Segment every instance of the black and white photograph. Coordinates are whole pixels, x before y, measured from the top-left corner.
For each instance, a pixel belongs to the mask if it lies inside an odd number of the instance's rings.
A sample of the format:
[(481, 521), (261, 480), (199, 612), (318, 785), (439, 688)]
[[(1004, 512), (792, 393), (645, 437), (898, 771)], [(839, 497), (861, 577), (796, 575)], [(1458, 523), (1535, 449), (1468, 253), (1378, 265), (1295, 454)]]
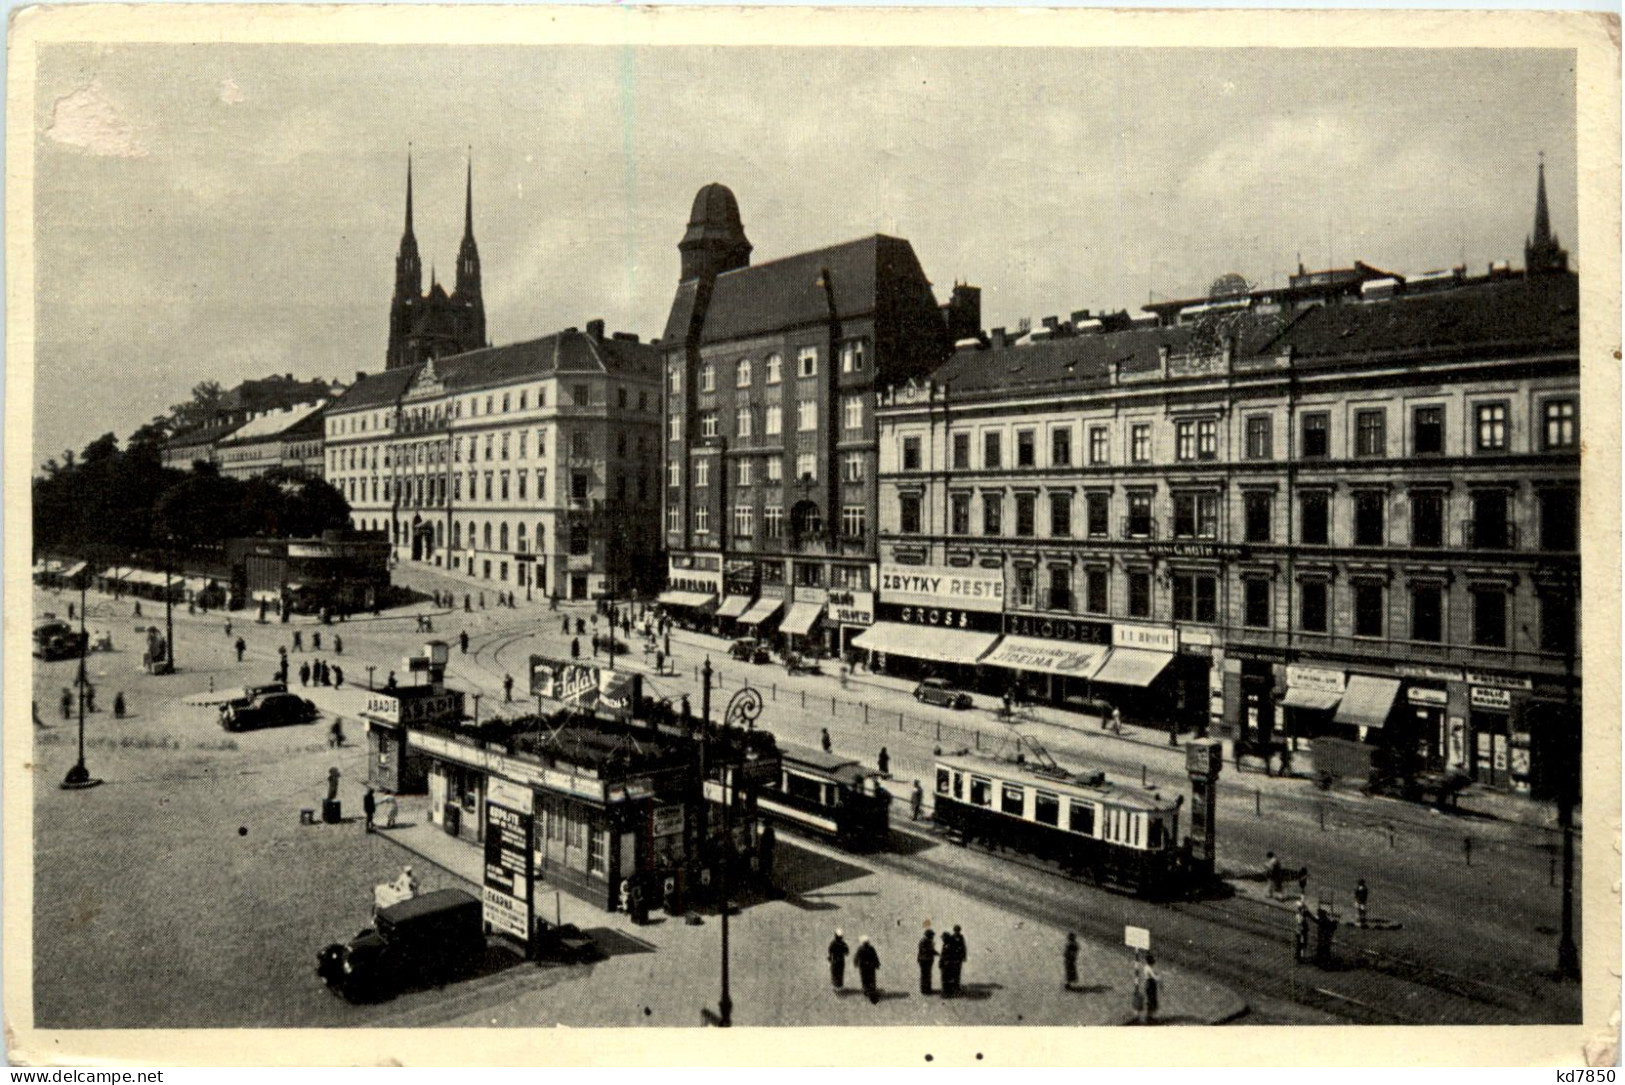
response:
[(573, 9), (86, 8), (13, 13), (8, 87), (5, 1016), (14, 1064), (611, 1063), (653, 1042), (674, 1062), (834, 1063), (1615, 1065), (1619, 995), (1619, 84), (1617, 16), (1580, 13), (1141, 12)]

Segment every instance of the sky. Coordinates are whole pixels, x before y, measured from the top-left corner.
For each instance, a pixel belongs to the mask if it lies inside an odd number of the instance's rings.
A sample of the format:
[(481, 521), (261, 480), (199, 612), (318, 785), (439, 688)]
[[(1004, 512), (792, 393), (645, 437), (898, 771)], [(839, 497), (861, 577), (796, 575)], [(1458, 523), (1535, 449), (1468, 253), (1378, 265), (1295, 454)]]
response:
[(449, 285), (461, 232), (464, 172), (470, 158), (489, 338), (502, 344), (603, 318), (611, 329), (658, 336), (678, 281), (678, 244), (697, 188), (719, 180), (735, 191), (757, 262), (878, 232), (908, 238), (942, 301), (957, 280), (982, 287), (984, 326), (1204, 294), (1215, 277), (1236, 271), (1258, 286), (1282, 282), (1292, 270), (1366, 263), (1403, 273), (1521, 258), (1533, 213), (1537, 156), (1545, 152), (1553, 225), (1577, 264), (1574, 55), (1560, 50), (1232, 50), (783, 47), (148, 45), (44, 46), (36, 86), (36, 464), (112, 431), (121, 438), (208, 379), (226, 384), (274, 373), (345, 379), (382, 369), (410, 143), (415, 164), (415, 230), (423, 260)]

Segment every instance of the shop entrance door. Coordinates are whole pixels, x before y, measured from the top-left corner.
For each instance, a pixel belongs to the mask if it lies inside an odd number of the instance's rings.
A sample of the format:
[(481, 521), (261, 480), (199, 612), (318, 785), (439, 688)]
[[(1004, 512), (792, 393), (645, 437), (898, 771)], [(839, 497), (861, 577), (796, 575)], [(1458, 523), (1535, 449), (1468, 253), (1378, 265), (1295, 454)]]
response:
[(1244, 740), (1258, 744), (1266, 744), (1271, 740), (1275, 727), (1275, 704), (1272, 696), (1273, 684), (1273, 673), (1271, 665), (1265, 662), (1243, 660), (1241, 666), (1241, 723)]
[(571, 586), (570, 593), (571, 599), (582, 600), (588, 597), (587, 578), (585, 574), (572, 574), (570, 580)]
[(1473, 739), (1473, 776), (1478, 782), (1493, 786), (1507, 786), (1510, 782), (1509, 770), (1508, 723), (1509, 717), (1503, 713), (1474, 711), (1471, 715)]
[(1414, 733), (1417, 755), (1421, 763), (1430, 771), (1437, 771), (1444, 768), (1449, 739), (1445, 724), (1445, 712), (1443, 707), (1411, 705), (1411, 717), (1414, 722)]

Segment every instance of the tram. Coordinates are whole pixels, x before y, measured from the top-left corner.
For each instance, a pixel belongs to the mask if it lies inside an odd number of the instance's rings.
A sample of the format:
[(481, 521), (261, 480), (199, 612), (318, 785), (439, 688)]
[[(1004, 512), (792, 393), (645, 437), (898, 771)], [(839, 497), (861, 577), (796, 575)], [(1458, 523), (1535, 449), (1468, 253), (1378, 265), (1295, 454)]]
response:
[(863, 767), (856, 759), (782, 742), (778, 743), (781, 765), (778, 782), (762, 789), (757, 796), (758, 811), (791, 828), (822, 836), (852, 850), (870, 850), (886, 846), (889, 830), (889, 807), (893, 797), (882, 785), (879, 774)]
[(1100, 772), (1073, 774), (1032, 770), (1025, 765), (939, 758), (935, 766), (935, 819), (959, 843), (981, 842), (994, 849), (1007, 848), (1058, 864), (1066, 872), (1108, 887), (1142, 896), (1161, 897), (1179, 894), (1186, 887), (1186, 850), (1179, 837), (1179, 812), (1185, 796), (1166, 799), (1153, 790), (1117, 785)]

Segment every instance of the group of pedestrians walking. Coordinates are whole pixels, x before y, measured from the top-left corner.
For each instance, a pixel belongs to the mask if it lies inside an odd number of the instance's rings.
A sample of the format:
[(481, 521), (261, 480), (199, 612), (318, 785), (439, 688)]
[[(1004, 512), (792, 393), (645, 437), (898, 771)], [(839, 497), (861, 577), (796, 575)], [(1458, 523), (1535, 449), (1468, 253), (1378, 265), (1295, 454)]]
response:
[(344, 673), (342, 667), (319, 658), (311, 662), (302, 662), (298, 672), (301, 686), (315, 685), (325, 687), (342, 688), (344, 681)]
[[(919, 972), (920, 993), (926, 995), (940, 994), (944, 998), (956, 997), (961, 993), (963, 968), (968, 954), (966, 939), (960, 926), (955, 925), (951, 932), (943, 934), (939, 947), (935, 931), (928, 927), (920, 939), (916, 955)], [(842, 930), (837, 928), (826, 950), (832, 986), (838, 990), (844, 989), (846, 964), (849, 956), (858, 970), (862, 992), (872, 1004), (880, 1001), (878, 979), (881, 963), (878, 952), (868, 936), (861, 936), (855, 956), (846, 941)], [(933, 986), (934, 974), (940, 970), (940, 990)]]

